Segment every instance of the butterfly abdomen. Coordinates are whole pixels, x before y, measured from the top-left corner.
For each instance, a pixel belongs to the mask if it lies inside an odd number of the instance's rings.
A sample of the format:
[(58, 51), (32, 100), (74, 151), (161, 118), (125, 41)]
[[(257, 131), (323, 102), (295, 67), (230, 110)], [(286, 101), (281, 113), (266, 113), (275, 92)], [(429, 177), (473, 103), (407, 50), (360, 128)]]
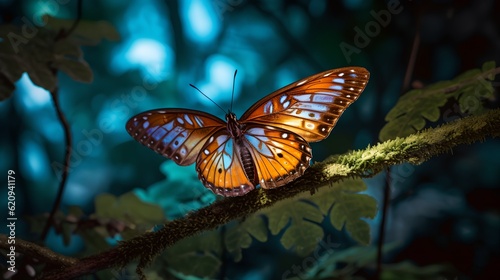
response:
[(243, 167), (245, 173), (247, 177), (252, 184), (257, 185), (258, 183), (258, 179), (255, 167), (255, 164), (253, 160), (249, 150), (243, 145), (240, 145), (240, 157)]

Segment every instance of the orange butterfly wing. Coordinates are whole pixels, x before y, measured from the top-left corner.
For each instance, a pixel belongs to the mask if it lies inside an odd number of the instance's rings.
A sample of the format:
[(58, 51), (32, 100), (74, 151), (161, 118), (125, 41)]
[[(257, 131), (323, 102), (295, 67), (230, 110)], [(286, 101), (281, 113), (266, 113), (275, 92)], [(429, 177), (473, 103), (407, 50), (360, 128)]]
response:
[(243, 164), (240, 157), (241, 150), (241, 146), (237, 145), (226, 130), (220, 130), (209, 138), (202, 150), (196, 164), (196, 168), (200, 180), (204, 185), (215, 193), (225, 196), (236, 196), (243, 195), (255, 188), (255, 184), (247, 177), (248, 175), (245, 171)]
[(141, 113), (131, 118), (126, 125), (126, 129), (129, 134), (139, 142), (158, 153), (173, 160), (180, 165), (189, 165), (195, 162), (203, 146), (212, 134), (219, 130), (226, 129), (226, 123), (214, 116), (199, 111), (184, 109), (158, 109)]
[(237, 196), (242, 195), (255, 188), (258, 183), (264, 188), (275, 188), (292, 181), (302, 175), (309, 165), (311, 157), (311, 149), (307, 142), (298, 136), (279, 128), (248, 124), (239, 142), (231, 137), (227, 130), (220, 130), (210, 137), (202, 149), (196, 165), (197, 171), (200, 179), (204, 185), (215, 193), (226, 196)]
[(275, 188), (286, 184), (301, 176), (309, 166), (312, 155), (310, 146), (304, 139), (296, 134), (278, 127), (268, 126), (262, 126), (258, 124), (249, 123), (245, 132), (244, 141), (252, 156), (259, 180), (258, 183), (264, 188)]
[[(265, 188), (273, 188), (281, 186), (299, 177), (309, 166), (312, 155), (308, 142), (314, 142), (322, 140), (328, 136), (345, 109), (356, 100), (364, 89), (369, 79), (369, 73), (365, 68), (357, 67), (348, 67), (325, 71), (301, 80), (276, 91), (257, 102), (243, 114), (240, 122), (248, 126), (261, 128), (262, 137), (258, 144), (253, 144), (251, 149), (261, 186)], [(247, 138), (252, 134), (250, 128), (246, 133)], [(286, 151), (280, 155), (276, 150)], [(272, 149), (272, 154), (267, 152)]]
[(301, 136), (308, 142), (316, 142), (325, 139), (330, 133), (339, 118), (346, 108), (356, 100), (364, 89), (369, 79), (369, 72), (363, 67), (346, 67), (326, 71), (295, 82), (270, 94), (257, 102), (242, 115), (241, 122), (250, 122), (282, 128)]

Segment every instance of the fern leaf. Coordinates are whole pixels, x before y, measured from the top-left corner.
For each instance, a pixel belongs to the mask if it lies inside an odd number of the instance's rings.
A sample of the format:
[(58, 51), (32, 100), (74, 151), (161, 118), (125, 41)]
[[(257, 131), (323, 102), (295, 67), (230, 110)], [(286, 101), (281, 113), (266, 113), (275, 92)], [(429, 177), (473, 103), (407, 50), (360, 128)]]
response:
[(476, 69), (470, 70), (462, 74), (450, 81), (444, 81), (433, 84), (421, 89), (412, 90), (401, 97), (385, 118), (388, 123), (380, 130), (379, 139), (382, 141), (410, 135), (424, 128), (426, 125), (427, 120), (434, 122), (440, 118), (440, 108), (451, 98), (457, 98), (462, 113), (476, 113), (482, 111), (483, 107), (481, 101), (484, 98), (492, 97), (494, 91), (491, 82), (500, 69), (495, 69), (495, 62), (488, 62), (483, 65), (482, 69)]
[(249, 248), (252, 242), (252, 236), (256, 239), (261, 242), (267, 241), (267, 228), (261, 216), (257, 215), (252, 215), (236, 226), (229, 228), (226, 233), (225, 238), (225, 245), (227, 250), (233, 257), (236, 262), (240, 261), (242, 258), (242, 248)]

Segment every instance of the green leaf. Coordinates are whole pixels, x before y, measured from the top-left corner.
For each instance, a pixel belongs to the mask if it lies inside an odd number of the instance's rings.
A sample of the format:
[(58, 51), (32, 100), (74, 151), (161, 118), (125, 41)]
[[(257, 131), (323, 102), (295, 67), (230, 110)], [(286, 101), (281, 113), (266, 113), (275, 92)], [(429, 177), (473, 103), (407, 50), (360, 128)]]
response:
[(432, 121), (438, 121), (440, 114), (439, 108), (445, 104), (446, 104), (447, 99), (440, 96), (436, 93), (445, 91), (451, 84), (447, 82), (442, 82), (437, 84), (431, 89), (424, 89), (412, 90), (401, 97), (395, 106), (387, 115), (385, 119), (388, 123), (381, 129), (379, 137), (382, 142), (397, 137), (404, 137), (424, 128), (426, 124), (426, 119)]
[(167, 260), (174, 258), (179, 255), (194, 252), (209, 252), (217, 255), (221, 254), (222, 250), (221, 238), (220, 231), (216, 230), (204, 232), (198, 235), (189, 237), (181, 240), (171, 247), (167, 249), (163, 255)]
[(483, 111), (482, 99), (492, 97), (494, 92), (491, 82), (498, 71), (495, 67), (495, 62), (488, 62), (483, 65), (482, 69), (474, 69), (467, 71), (450, 81), (437, 82), (422, 89), (418, 89), (412, 90), (402, 96), (394, 107), (389, 112), (386, 117), (387, 124), (382, 129), (379, 134), (379, 140), (384, 141), (398, 137), (404, 137), (414, 133), (424, 128), (428, 120), (432, 122), (439, 120), (440, 116), (440, 108), (451, 98), (457, 99), (460, 105), (461, 112), (471, 114), (477, 113)]
[[(328, 215), (329, 211), (336, 199), (335, 197), (332, 197), (334, 192), (339, 191), (354, 193), (364, 191), (367, 189), (365, 183), (360, 179), (352, 179), (348, 180), (345, 180), (339, 183), (334, 184), (327, 189), (321, 190), (319, 195), (315, 195), (309, 199), (315, 203), (321, 210), (324, 215)], [(329, 195), (325, 195), (326, 192)]]
[[(482, 67), (482, 71), (485, 72), (489, 72), (494, 70), (496, 66), (496, 62), (494, 61), (488, 61), (490, 62), (485, 62)], [(489, 80), (493, 81), (495, 77), (496, 76), (492, 73), (486, 77)]]
[(53, 62), (53, 67), (54, 67), (64, 72), (74, 80), (81, 82), (88, 82), (86, 83), (92, 82), (93, 78), (93, 74), (91, 69), (89, 65), (83, 60), (75, 60), (63, 58), (58, 58)]
[(53, 52), (55, 56), (64, 57), (71, 57), (75, 59), (79, 59), (83, 58), (83, 53), (79, 45), (75, 42), (71, 40), (66, 38), (58, 41), (54, 44), (54, 48)]
[(233, 257), (236, 262), (240, 261), (242, 258), (242, 251), (241, 249), (250, 247), (252, 240), (252, 236), (256, 239), (261, 242), (267, 241), (267, 228), (261, 216), (259, 215), (253, 215), (248, 217), (242, 222), (235, 226), (228, 228), (225, 234), (225, 238), (224, 242), (227, 250)]
[[(275, 235), (282, 231), (288, 225), (280, 241), (285, 248), (292, 249), (301, 256), (305, 256), (313, 251), (318, 243), (322, 238), (324, 234), (323, 229), (314, 223), (320, 223), (324, 217), (320, 210), (316, 207), (303, 200), (293, 200), (280, 203), (273, 207), (268, 209), (264, 209), (259, 212), (265, 214), (268, 218), (269, 224), (269, 228), (272, 234)], [(300, 229), (297, 227), (303, 227)]]
[[(27, 37), (23, 31), (27, 26), (0, 25), (0, 101), (11, 96), (15, 88), (15, 82), (19, 80), (23, 73), (27, 73), (33, 83), (49, 91), (53, 91), (57, 85), (56, 69), (63, 71), (74, 80), (84, 82), (91, 82), (93, 78), (92, 72), (88, 64), (83, 59), (83, 53), (78, 42), (72, 36), (60, 40), (54, 41), (57, 36), (57, 32), (43, 27), (37, 27), (33, 33)], [(99, 41), (103, 38), (117, 38), (117, 34), (113, 27), (104, 22), (100, 22), (78, 24), (88, 33), (86, 42), (90, 42), (94, 43)], [(59, 22), (62, 25), (67, 24)], [(75, 20), (71, 20), (72, 24)], [(28, 27), (32, 29), (36, 27)]]
[(300, 221), (292, 224), (284, 233), (281, 239), (282, 246), (287, 249), (292, 249), (300, 256), (306, 256), (312, 252), (317, 246), (320, 240), (322, 240), (324, 236), (323, 228), (316, 224), (311, 223), (304, 221)]
[(201, 255), (194, 253), (190, 253), (178, 256), (174, 259), (170, 260), (171, 269), (170, 267), (169, 270), (182, 279), (187, 279), (177, 273), (185, 274), (183, 276), (190, 276), (209, 277), (211, 278), (215, 276), (219, 270), (222, 262), (214, 256), (209, 254), (205, 254)]
[[(168, 265), (170, 272), (180, 278), (185, 279), (189, 276), (204, 277), (213, 278), (217, 273), (220, 267), (221, 262), (217, 257), (222, 253), (222, 249), (220, 231), (215, 230), (213, 231), (205, 232), (199, 235), (189, 237), (178, 242), (173, 246), (164, 252), (160, 261)], [(196, 263), (196, 267), (192, 267), (194, 263)]]
[(129, 223), (130, 228), (141, 230), (145, 230), (157, 224), (163, 223), (165, 221), (162, 209), (159, 206), (141, 201), (134, 193), (130, 192), (118, 197), (108, 194), (102, 194), (96, 197), (95, 202), (95, 215), (100, 218), (106, 218), (124, 221), (124, 222)]
[[(370, 229), (368, 224), (360, 218), (373, 218), (377, 212), (377, 207), (376, 200), (369, 195), (356, 193), (366, 190), (366, 184), (360, 179), (353, 179), (333, 184), (330, 188), (327, 188), (318, 195), (311, 198), (312, 202), (318, 205), (324, 214), (330, 209), (329, 214), (331, 223), (337, 230), (341, 230), (344, 226), (354, 239), (364, 245), (369, 244), (370, 238)], [(328, 204), (333, 205), (333, 207), (328, 207)]]
[(93, 229), (82, 229), (78, 231), (78, 233), (84, 240), (86, 247), (86, 255), (90, 255), (97, 252), (100, 252), (109, 248), (110, 248), (110, 246), (103, 235), (98, 232), (97, 230)]
[[(116, 41), (120, 40), (120, 36), (116, 29), (109, 23), (105, 21), (100, 21), (80, 20), (78, 24), (69, 37), (77, 37), (83, 39), (86, 43), (95, 44), (99, 43), (101, 40), (106, 39), (110, 41)], [(62, 19), (53, 17), (49, 15), (44, 15), (42, 18), (46, 24), (46, 27), (54, 30), (58, 31), (63, 29), (67, 31), (72, 27), (75, 21), (74, 19)]]

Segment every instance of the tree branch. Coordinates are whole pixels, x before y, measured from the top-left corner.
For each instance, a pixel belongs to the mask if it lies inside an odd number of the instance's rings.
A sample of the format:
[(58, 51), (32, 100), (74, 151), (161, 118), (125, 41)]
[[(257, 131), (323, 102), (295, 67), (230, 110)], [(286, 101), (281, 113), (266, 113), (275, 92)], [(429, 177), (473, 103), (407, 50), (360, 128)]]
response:
[[(184, 217), (165, 224), (163, 228), (155, 232), (150, 232), (120, 243), (115, 247), (104, 252), (81, 259), (67, 267), (62, 262), (58, 269), (45, 272), (41, 279), (71, 279), (111, 267), (122, 267), (139, 258), (139, 266), (138, 271), (160, 253), (180, 240), (207, 230), (213, 229), (230, 221), (247, 216), (265, 207), (269, 207), (279, 201), (293, 197), (306, 192), (313, 192), (317, 189), (349, 177), (371, 177), (388, 167), (405, 162), (419, 164), (434, 156), (448, 152), (453, 148), (459, 145), (482, 141), (487, 137), (500, 137), (500, 109), (489, 111), (482, 115), (463, 118), (436, 128), (427, 129), (407, 137), (390, 140), (368, 148), (333, 157), (322, 163), (318, 163), (309, 168), (304, 175), (295, 181), (278, 189), (268, 190), (259, 189), (241, 197), (226, 198), (189, 214)], [(0, 241), (0, 246), (5, 248), (6, 238), (2, 237)], [(38, 257), (42, 262), (46, 258)]]
[(73, 258), (56, 253), (47, 248), (38, 245), (34, 243), (22, 240), (18, 238), (15, 239), (15, 244), (8, 244), (8, 239), (7, 235), (0, 234), (0, 248), (4, 249), (9, 251), (11, 246), (15, 246), (15, 251), (20, 252), (33, 258), (41, 260), (47, 264), (53, 264), (59, 266), (71, 266), (77, 264), (79, 260), (74, 258)]

